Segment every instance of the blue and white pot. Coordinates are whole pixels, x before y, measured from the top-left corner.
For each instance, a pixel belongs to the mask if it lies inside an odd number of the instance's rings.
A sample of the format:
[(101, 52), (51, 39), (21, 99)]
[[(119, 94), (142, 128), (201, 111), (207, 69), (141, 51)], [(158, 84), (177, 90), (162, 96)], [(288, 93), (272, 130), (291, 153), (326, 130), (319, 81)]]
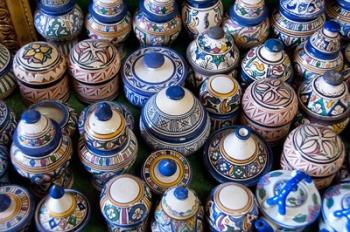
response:
[(334, 20), (340, 24), (340, 33), (344, 39), (349, 40), (350, 38), (350, 1), (348, 0), (338, 0), (334, 1), (326, 1), (326, 13), (329, 18)]
[(8, 146), (10, 145), (12, 140), (12, 136), (16, 128), (17, 124), (14, 112), (2, 101), (0, 101), (0, 145)]

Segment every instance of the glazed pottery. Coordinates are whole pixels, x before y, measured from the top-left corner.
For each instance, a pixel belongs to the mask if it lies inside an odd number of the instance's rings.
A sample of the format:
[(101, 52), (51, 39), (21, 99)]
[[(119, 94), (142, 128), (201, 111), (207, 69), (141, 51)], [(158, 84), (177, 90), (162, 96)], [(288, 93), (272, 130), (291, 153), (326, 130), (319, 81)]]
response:
[(301, 232), (307, 226), (313, 223), (319, 216), (321, 204), (321, 197), (311, 177), (299, 170), (293, 172), (284, 170), (276, 170), (264, 175), (259, 181), (256, 188), (256, 195), (260, 211), (262, 212), (263, 218), (258, 219), (255, 223), (255, 228), (257, 232), (278, 231), (290, 231)]
[(244, 94), (242, 100), (242, 107), (243, 111), (242, 118), (242, 122), (250, 127), (264, 138), (270, 145), (276, 145), (282, 141), (288, 134), (292, 121), (297, 113), (298, 107), (298, 102), (296, 94), (290, 85), (278, 79), (270, 78), (266, 79), (258, 80), (249, 85)]
[(172, 85), (183, 85), (187, 77), (188, 70), (187, 63), (177, 52), (171, 49), (163, 47), (148, 47), (137, 50), (128, 56), (123, 65), (121, 73), (124, 86), (124, 92), (127, 99), (131, 104), (139, 107), (143, 107), (149, 98), (156, 93), (157, 93), (162, 89)]
[(312, 177), (314, 180), (316, 187), (320, 189), (328, 187), (334, 178), (337, 172), (341, 167), (344, 161), (345, 155), (345, 147), (340, 137), (335, 134), (332, 130), (326, 127), (319, 126), (312, 124), (306, 124), (298, 127), (289, 134), (283, 146), (283, 152), (281, 156), (281, 165), (283, 169), (291, 170), (296, 169), (302, 170)]
[(241, 65), (241, 71), (240, 73), (241, 83), (244, 88), (254, 81), (267, 78), (271, 78), (280, 79), (284, 81), (291, 82), (293, 78), (293, 68), (290, 60), (287, 54), (283, 49), (284, 45), (280, 40), (276, 39), (268, 39), (264, 44), (253, 48), (249, 51), (243, 59)]
[(87, 113), (84, 125), (84, 132), (79, 141), (79, 157), (84, 167), (92, 176), (92, 184), (97, 190), (101, 190), (105, 183), (115, 175), (119, 175), (127, 171), (132, 166), (136, 159), (138, 148), (138, 142), (132, 130), (127, 127), (125, 119), (119, 110), (106, 102), (100, 102), (95, 105), (94, 110)]
[(113, 178), (107, 182), (100, 195), (100, 208), (103, 216), (108, 225), (109, 231), (114, 232), (128, 231), (143, 232), (147, 232), (147, 223), (152, 205), (152, 196), (149, 187), (141, 180), (137, 177), (128, 174), (124, 174)]
[(250, 129), (244, 126), (234, 126), (214, 132), (208, 140), (204, 148), (204, 155), (203, 159), (206, 168), (212, 176), (214, 178), (220, 183), (229, 182), (236, 182), (248, 186), (255, 186), (255, 185), (260, 177), (271, 170), (273, 154), (268, 146), (261, 137), (260, 137)]
[(38, 196), (45, 195), (52, 183), (53, 183), (67, 187), (71, 187), (73, 183), (73, 177), (69, 171), (68, 167), (73, 152), (71, 139), (68, 135), (62, 134), (61, 129), (57, 123), (39, 112), (35, 110), (28, 110), (23, 113), (20, 121), (13, 136), (13, 142), (11, 148), (11, 160), (14, 167), (18, 174), (30, 180), (32, 184), (32, 191)]
[(211, 122), (211, 130), (215, 131), (221, 128), (231, 126), (235, 123), (239, 113), (242, 92), (240, 86), (236, 80), (230, 76), (223, 74), (219, 74), (210, 77), (202, 83), (199, 93), (199, 97), (201, 102), (209, 114)]
[(0, 186), (2, 186), (10, 183), (9, 180), (8, 176), (9, 160), (9, 152), (7, 148), (5, 146), (1, 145), (0, 146)]
[(181, 232), (202, 232), (203, 230), (204, 211), (199, 199), (194, 191), (186, 187), (182, 186), (176, 186), (168, 189), (164, 194), (154, 213), (154, 220), (152, 224), (152, 232), (174, 231)]
[(0, 187), (0, 212), (1, 216), (0, 223), (0, 231), (7, 231), (16, 232), (29, 231), (29, 227), (31, 223), (32, 219), (34, 215), (35, 203), (33, 198), (31, 194), (24, 188), (20, 186), (16, 185), (8, 185)]
[(202, 147), (209, 135), (210, 131), (210, 120), (208, 115), (204, 108), (199, 101), (189, 90), (179, 86), (171, 86), (162, 90), (150, 98), (142, 109), (140, 120), (140, 130), (142, 138), (152, 150), (169, 149), (175, 150), (186, 156), (194, 153)]
[(345, 157), (345, 158), (344, 162), (342, 166), (338, 171), (335, 178), (335, 182), (338, 183), (350, 183), (350, 157), (348, 153)]
[(142, 173), (142, 177), (146, 183), (154, 193), (158, 194), (162, 194), (169, 188), (179, 185), (183, 186), (187, 186), (190, 184), (192, 177), (192, 173), (190, 164), (186, 158), (180, 153), (176, 151), (170, 150), (159, 150), (150, 154), (147, 158), (143, 165)]
[(187, 59), (191, 65), (194, 71), (194, 75), (190, 81), (194, 88), (198, 88), (203, 81), (212, 75), (219, 74), (229, 74), (235, 76), (239, 60), (239, 51), (234, 42), (233, 37), (229, 34), (225, 33), (222, 28), (218, 27), (213, 27), (208, 30), (198, 35), (196, 39), (190, 43), (187, 49), (186, 53)]
[(224, 21), (223, 26), (225, 32), (232, 35), (237, 46), (244, 49), (248, 49), (259, 45), (263, 43), (267, 38), (269, 34), (270, 25), (268, 15), (268, 10), (265, 5), (265, 0), (237, 0), (230, 8), (228, 13), (229, 17)]
[(334, 20), (338, 23), (340, 24), (340, 34), (346, 39), (350, 39), (350, 1), (348, 0), (338, 0), (334, 1), (326, 1), (326, 13), (329, 18)]
[(223, 5), (221, 0), (187, 0), (183, 2), (182, 11), (182, 18), (183, 24), (188, 33), (191, 37), (195, 37), (199, 34), (204, 32), (210, 28), (216, 26), (220, 26), (223, 20), (224, 12)]
[(175, 0), (164, 0), (160, 1), (154, 0), (140, 0), (139, 3), (139, 9), (135, 14), (133, 20), (133, 29), (136, 36), (142, 46), (151, 46), (149, 45), (165, 46), (170, 45), (178, 36), (181, 30), (182, 26), (181, 18), (178, 10), (178, 6)]
[(2, 101), (0, 101), (0, 145), (8, 146), (10, 145), (12, 140), (12, 136), (16, 128), (17, 124), (14, 112)]
[(10, 52), (4, 45), (0, 43), (0, 100), (2, 100), (6, 98), (10, 95), (11, 95), (14, 90), (16, 87), (14, 74), (12, 70), (12, 60)]
[(119, 53), (117, 49), (112, 44), (105, 40), (98, 40), (91, 39), (87, 40), (84, 40), (75, 45), (71, 51), (69, 57), (69, 69), (70, 73), (73, 78), (73, 83), (78, 99), (86, 103), (92, 103), (103, 100), (112, 100), (118, 96), (119, 86), (119, 78), (118, 74), (121, 64)]
[(206, 217), (209, 225), (212, 232), (222, 232), (235, 231), (248, 232), (252, 231), (253, 223), (257, 219), (259, 215), (258, 210), (258, 206), (255, 197), (251, 191), (246, 187), (240, 184), (229, 182), (230, 183), (225, 183), (218, 186), (211, 191), (209, 199), (206, 205)]
[(62, 187), (57, 185), (53, 185), (49, 190), (49, 194), (38, 203), (35, 213), (35, 221), (36, 227), (39, 232), (49, 232), (53, 231), (57, 232), (80, 231), (84, 231), (84, 227), (86, 226), (89, 221), (91, 212), (90, 205), (87, 198), (81, 193), (75, 190), (71, 189), (65, 189)]
[(340, 50), (341, 48), (339, 29), (340, 29), (339, 24), (333, 21), (328, 21), (324, 24), (323, 28), (314, 33), (306, 42), (298, 46), (295, 51), (294, 58), (294, 64), (295, 72), (298, 77), (303, 80), (309, 81), (318, 76), (323, 74), (327, 71), (335, 69), (340, 72), (343, 68), (343, 56)]

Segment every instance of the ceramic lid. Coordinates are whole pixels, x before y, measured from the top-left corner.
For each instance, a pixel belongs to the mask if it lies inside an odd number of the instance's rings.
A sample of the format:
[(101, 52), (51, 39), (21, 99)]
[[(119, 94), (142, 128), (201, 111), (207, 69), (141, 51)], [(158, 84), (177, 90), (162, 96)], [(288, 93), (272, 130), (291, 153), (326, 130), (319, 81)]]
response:
[(35, 214), (35, 221), (37, 229), (41, 232), (56, 231), (82, 231), (88, 222), (90, 218), (91, 209), (87, 198), (81, 193), (75, 190), (69, 189), (65, 189), (62, 187), (57, 185), (53, 185), (50, 189), (48, 195), (40, 201), (37, 207)]
[(162, 208), (167, 215), (172, 218), (179, 220), (184, 220), (196, 215), (201, 205), (200, 201), (193, 190), (183, 186), (176, 186), (178, 187), (173, 187), (167, 190), (164, 194), (161, 200), (161, 204)]
[(0, 43), (0, 76), (1, 76), (8, 72), (11, 67), (11, 56), (10, 52), (7, 48), (7, 47)]
[(178, 13), (178, 8), (177, 4), (175, 0), (141, 0), (139, 4), (139, 5), (141, 12), (145, 14), (149, 20), (160, 23), (168, 21), (175, 17)]
[(35, 205), (34, 200), (31, 194), (27, 190), (20, 186), (14, 185), (8, 185), (0, 187), (0, 231), (22, 231), (26, 226), (30, 224), (34, 214)]
[(62, 15), (67, 13), (72, 10), (76, 3), (76, 0), (39, 0), (37, 6), (38, 9), (49, 15)]
[(192, 178), (191, 167), (187, 159), (180, 153), (176, 151), (170, 150), (161, 150), (153, 152), (149, 155), (145, 162), (143, 166), (142, 173), (143, 178), (148, 186), (152, 189), (152, 191), (158, 194), (161, 194), (169, 188), (179, 185), (188, 186)]
[(124, 18), (127, 14), (127, 8), (123, 0), (93, 0), (89, 8), (89, 13), (92, 14), (95, 19), (102, 23), (117, 23)]
[(208, 8), (216, 4), (219, 0), (188, 0), (186, 1), (191, 7), (198, 8)]
[(279, 2), (279, 6), (280, 12), (288, 18), (295, 21), (307, 21), (315, 19), (323, 13), (325, 9), (325, 1), (323, 0), (280, 0)]
[(253, 26), (259, 24), (263, 21), (268, 17), (268, 11), (265, 5), (265, 1), (263, 0), (237, 0), (232, 6), (229, 11), (229, 15), (232, 20), (237, 22), (242, 25), (247, 26)]
[(0, 179), (6, 174), (8, 169), (9, 163), (9, 158), (10, 156), (8, 150), (5, 146), (1, 145), (0, 146)]
[(350, 2), (349, 0), (336, 0), (337, 3), (343, 8), (349, 11), (350, 11), (350, 4), (349, 6)]
[(256, 188), (256, 195), (260, 210), (262, 211), (262, 214), (275, 223), (289, 229), (299, 229), (313, 223), (318, 218), (321, 205), (321, 197), (311, 177), (301, 171), (297, 170), (292, 172), (285, 170), (277, 170), (270, 172), (260, 178)]

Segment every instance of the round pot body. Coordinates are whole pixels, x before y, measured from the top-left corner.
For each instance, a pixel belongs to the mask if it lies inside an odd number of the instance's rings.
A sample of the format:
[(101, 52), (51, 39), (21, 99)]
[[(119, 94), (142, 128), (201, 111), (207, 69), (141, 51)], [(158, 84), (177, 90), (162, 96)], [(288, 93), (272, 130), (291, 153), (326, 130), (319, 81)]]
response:
[(10, 95), (11, 95), (14, 90), (16, 87), (14, 74), (12, 70), (12, 60), (10, 51), (2, 44), (0, 44), (0, 100), (2, 100), (6, 98)]
[(17, 124), (14, 112), (2, 101), (0, 101), (0, 145), (7, 147), (11, 144), (12, 138), (12, 136), (17, 126)]

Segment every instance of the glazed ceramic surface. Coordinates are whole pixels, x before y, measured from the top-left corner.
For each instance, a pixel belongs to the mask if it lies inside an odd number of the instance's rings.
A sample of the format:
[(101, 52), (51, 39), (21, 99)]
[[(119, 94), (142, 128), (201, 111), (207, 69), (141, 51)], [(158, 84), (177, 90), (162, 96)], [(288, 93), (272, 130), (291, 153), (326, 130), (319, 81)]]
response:
[(0, 44), (0, 100), (7, 98), (13, 92), (16, 87), (14, 74), (12, 70), (12, 60), (10, 52), (3, 44)]
[(326, 1), (326, 12), (328, 17), (334, 20), (340, 24), (340, 32), (344, 39), (350, 39), (350, 1), (348, 0), (337, 0), (335, 1)]
[(8, 170), (10, 163), (9, 156), (9, 152), (6, 146), (0, 145), (0, 186), (6, 185), (10, 183), (8, 176)]
[(0, 145), (9, 146), (12, 140), (12, 136), (16, 128), (17, 124), (14, 112), (2, 101), (0, 101)]

